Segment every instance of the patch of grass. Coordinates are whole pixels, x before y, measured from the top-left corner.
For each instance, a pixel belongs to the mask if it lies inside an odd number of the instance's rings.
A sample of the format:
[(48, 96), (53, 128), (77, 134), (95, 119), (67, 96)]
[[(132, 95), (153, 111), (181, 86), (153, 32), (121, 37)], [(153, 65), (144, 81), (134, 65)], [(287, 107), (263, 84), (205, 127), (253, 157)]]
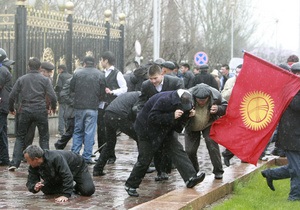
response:
[(252, 175), (248, 181), (238, 182), (234, 185), (234, 189), (233, 194), (229, 199), (225, 200), (221, 204), (217, 205), (212, 208), (214, 210), (251, 210), (270, 209), (274, 210), (291, 209), (300, 209), (300, 201), (287, 201), (290, 189), (290, 179), (278, 180), (272, 181), (275, 187), (275, 191), (270, 190), (266, 183), (266, 179), (262, 177), (260, 172)]

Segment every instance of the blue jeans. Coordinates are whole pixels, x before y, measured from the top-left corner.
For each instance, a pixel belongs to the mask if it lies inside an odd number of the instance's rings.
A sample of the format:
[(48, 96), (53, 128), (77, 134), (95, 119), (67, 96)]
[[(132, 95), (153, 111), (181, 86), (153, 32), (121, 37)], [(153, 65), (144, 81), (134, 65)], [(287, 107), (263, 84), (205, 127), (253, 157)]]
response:
[(91, 160), (91, 157), (93, 149), (95, 133), (96, 131), (98, 111), (97, 110), (85, 109), (75, 109), (75, 126), (73, 136), (73, 144), (71, 150), (76, 153), (79, 154), (82, 147), (82, 144), (84, 144), (84, 150), (82, 156), (86, 161)]
[(293, 151), (285, 150), (285, 154), (286, 154), (288, 160), (288, 164), (277, 168), (274, 168), (267, 170), (268, 176), (275, 180), (290, 178), (290, 187), (289, 200), (300, 200), (300, 152), (298, 151)]

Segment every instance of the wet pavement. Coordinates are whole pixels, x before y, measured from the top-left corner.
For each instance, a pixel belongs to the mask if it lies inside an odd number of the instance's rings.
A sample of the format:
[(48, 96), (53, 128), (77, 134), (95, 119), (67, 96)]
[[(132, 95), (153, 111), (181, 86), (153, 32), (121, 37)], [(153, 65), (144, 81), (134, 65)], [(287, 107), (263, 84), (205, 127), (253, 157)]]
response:
[[(137, 151), (136, 142), (122, 134), (118, 138), (116, 149), (116, 153), (117, 159), (115, 163), (110, 165), (106, 165), (105, 169), (106, 175), (101, 177), (93, 177), (96, 188), (95, 194), (90, 197), (85, 197), (76, 195), (72, 195), (69, 201), (61, 204), (54, 201), (55, 196), (46, 196), (41, 193), (33, 194), (29, 192), (26, 187), (27, 171), (28, 164), (24, 163), (14, 172), (9, 172), (6, 167), (0, 167), (0, 209), (130, 209), (174, 190), (182, 189), (186, 189), (185, 185), (177, 170), (173, 170), (170, 176), (169, 180), (161, 182), (155, 182), (156, 171), (146, 175), (138, 191), (141, 197), (130, 197), (124, 189), (124, 184), (132, 169), (137, 157)], [(198, 154), (200, 169), (205, 172), (207, 177), (212, 174), (212, 167), (204, 140), (202, 140)], [(11, 158), (15, 138), (9, 138), (10, 156)], [(50, 140), (50, 149), (54, 149), (54, 143), (56, 139), (53, 135)], [(232, 160), (232, 167), (241, 162), (235, 156)], [(91, 174), (93, 170), (93, 165), (90, 165), (89, 167)], [(65, 149), (70, 150), (71, 141)], [(36, 137), (33, 144), (39, 144)], [(183, 136), (179, 135), (180, 141), (183, 142)], [(97, 149), (95, 144), (94, 150)]]

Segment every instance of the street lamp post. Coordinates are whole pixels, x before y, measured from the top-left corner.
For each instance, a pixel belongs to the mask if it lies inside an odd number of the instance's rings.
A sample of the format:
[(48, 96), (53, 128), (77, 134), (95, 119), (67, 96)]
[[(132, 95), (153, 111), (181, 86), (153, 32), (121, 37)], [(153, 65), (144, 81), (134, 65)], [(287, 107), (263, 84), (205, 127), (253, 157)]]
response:
[(72, 57), (73, 49), (72, 45), (73, 27), (73, 14), (74, 6), (73, 2), (69, 1), (67, 2), (66, 2), (65, 6), (67, 13), (67, 21), (69, 24), (69, 29), (67, 33), (66, 49), (67, 49), (65, 53), (66, 53), (66, 66), (69, 73), (72, 73), (73, 68), (72, 67)]
[(234, 41), (234, 37), (233, 39), (234, 35), (234, 19), (233, 21), (234, 15), (234, 10), (235, 2), (232, 0), (231, 3), (231, 60), (233, 57), (233, 53)]
[(25, 5), (26, 7), (26, 0), (19, 0), (16, 2), (17, 8), (15, 19), (15, 39), (16, 37), (15, 44), (15, 48), (14, 53), (15, 51), (15, 57), (16, 61), (15, 66), (16, 71), (14, 80), (26, 73), (26, 38), (27, 18), (27, 11)]
[(153, 34), (154, 32), (153, 40), (153, 59), (154, 61), (160, 57), (159, 55), (160, 53), (160, 0), (153, 0)]

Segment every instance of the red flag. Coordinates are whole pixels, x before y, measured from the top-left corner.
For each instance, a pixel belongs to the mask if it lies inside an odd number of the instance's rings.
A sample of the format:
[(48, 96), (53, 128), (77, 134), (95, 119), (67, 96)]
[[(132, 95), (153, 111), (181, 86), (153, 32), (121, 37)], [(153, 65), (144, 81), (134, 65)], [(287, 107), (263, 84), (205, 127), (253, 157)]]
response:
[(256, 165), (259, 158), (271, 137), (279, 121), (282, 114), (289, 104), (292, 99), (300, 89), (300, 79), (299, 77), (276, 66), (250, 54), (245, 52), (242, 70), (237, 79), (231, 95), (225, 115), (213, 123), (210, 132), (210, 137), (215, 141), (225, 147), (242, 160)]

